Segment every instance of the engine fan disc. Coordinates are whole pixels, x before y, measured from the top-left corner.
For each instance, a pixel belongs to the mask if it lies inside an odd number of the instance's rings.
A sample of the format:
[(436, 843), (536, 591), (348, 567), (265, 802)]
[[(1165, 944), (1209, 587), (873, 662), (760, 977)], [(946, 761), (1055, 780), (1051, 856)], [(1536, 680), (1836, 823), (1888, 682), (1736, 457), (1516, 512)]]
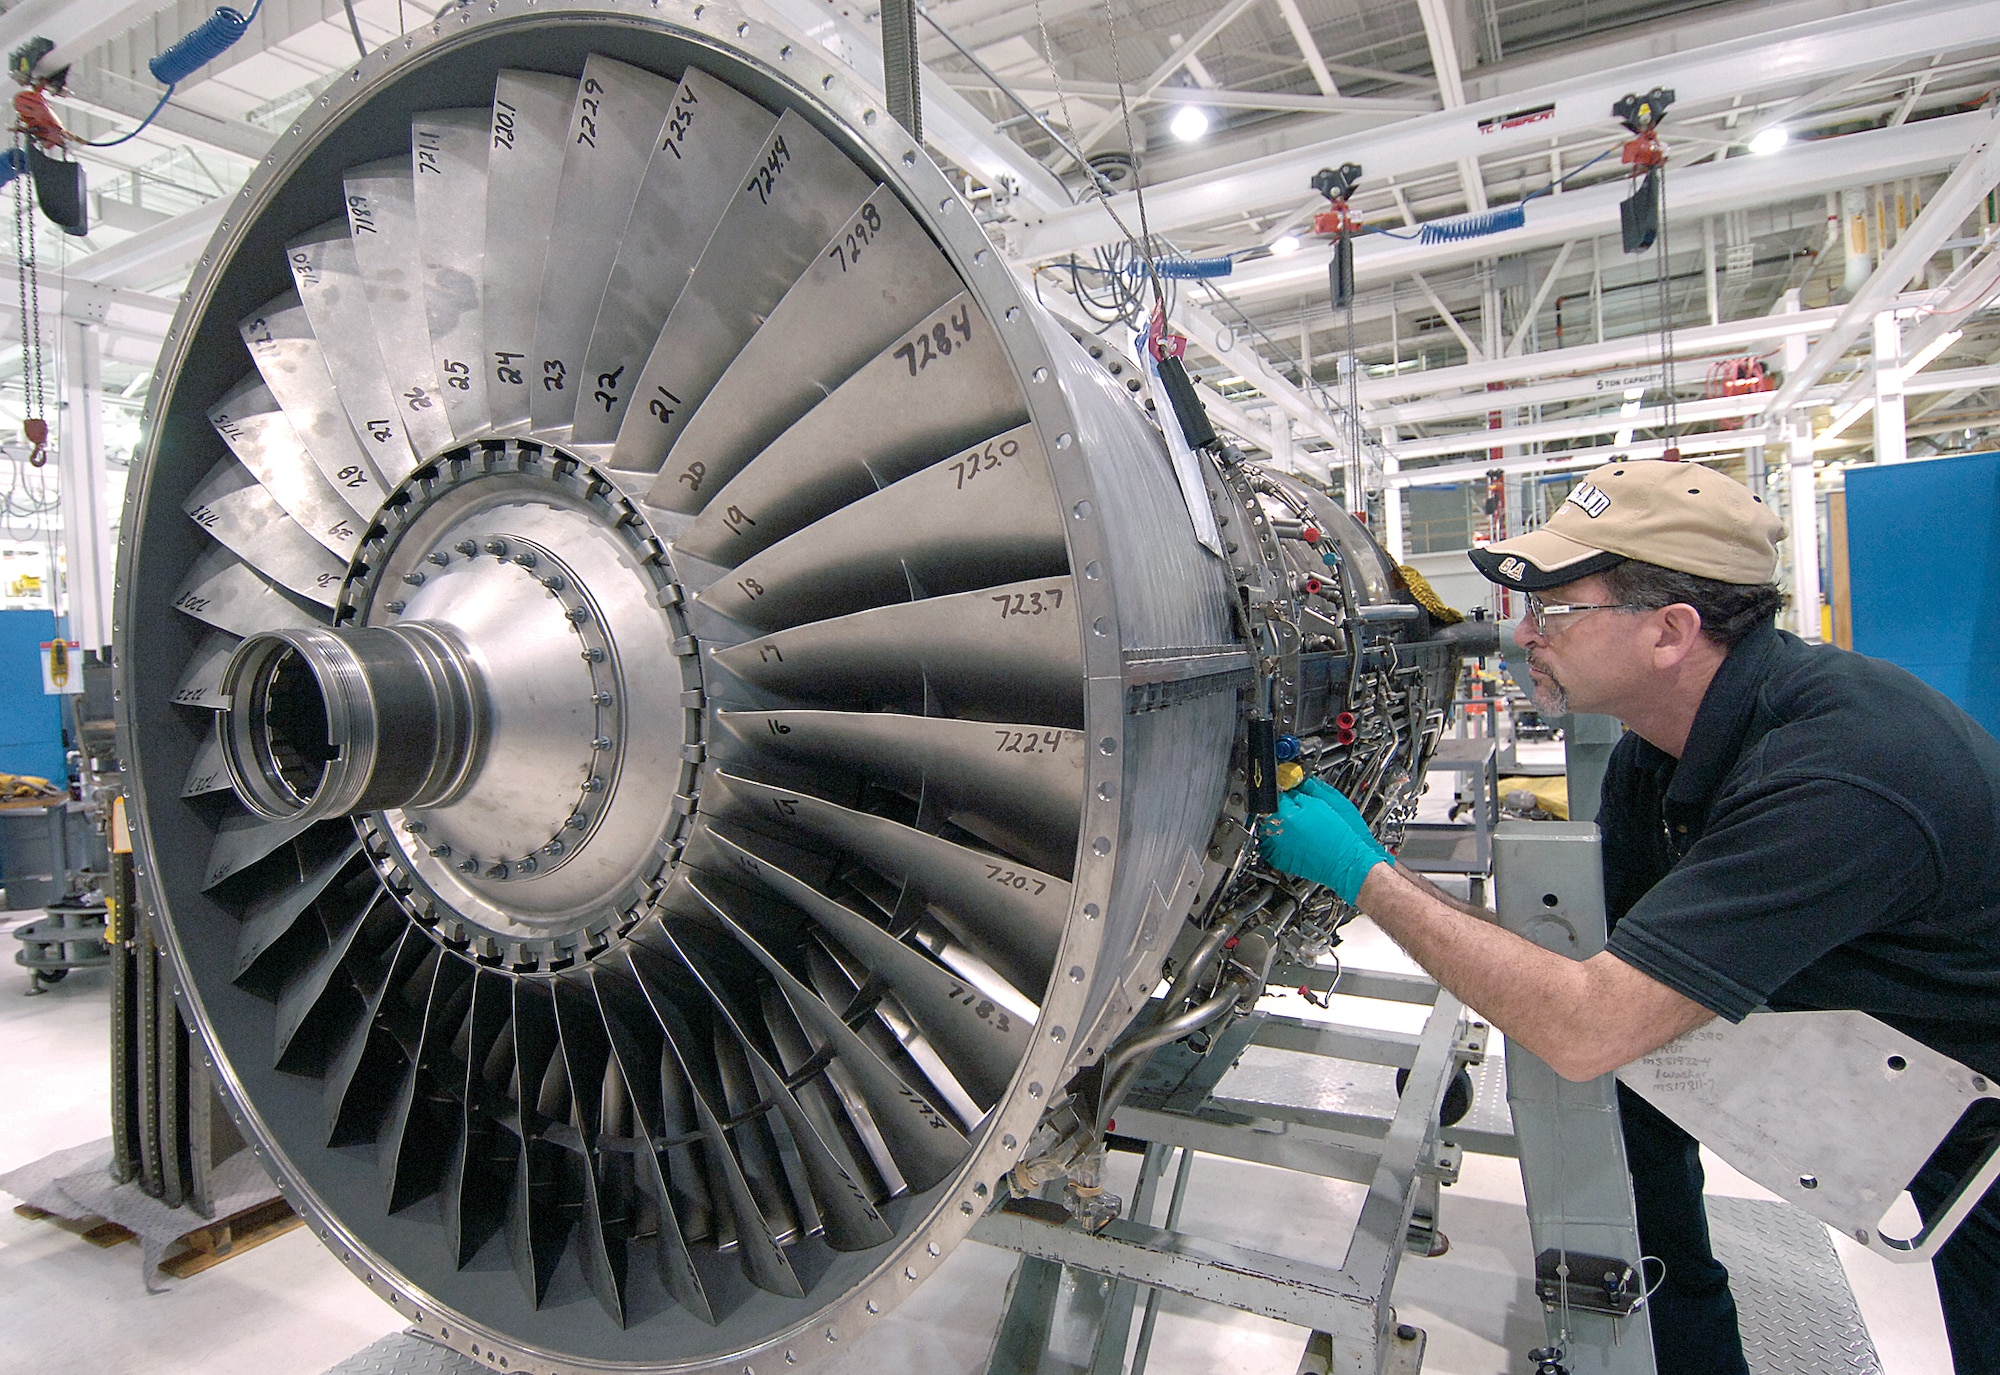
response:
[(427, 1333), (510, 1371), (779, 1370), (825, 1355), (916, 1286), (973, 1224), (1060, 1086), (1126, 1022), (1187, 908), (1229, 786), (1234, 690), (1128, 697), (1125, 662), (1233, 644), (1230, 569), (1199, 547), (1157, 433), (1127, 394), (1019, 292), (946, 179), (870, 97), (791, 38), (723, 7), (624, 0), (491, 0), (368, 57), (285, 134), (229, 212), (169, 332), (126, 519), (118, 592), (120, 729), (152, 919), (245, 1137), (334, 1254)]

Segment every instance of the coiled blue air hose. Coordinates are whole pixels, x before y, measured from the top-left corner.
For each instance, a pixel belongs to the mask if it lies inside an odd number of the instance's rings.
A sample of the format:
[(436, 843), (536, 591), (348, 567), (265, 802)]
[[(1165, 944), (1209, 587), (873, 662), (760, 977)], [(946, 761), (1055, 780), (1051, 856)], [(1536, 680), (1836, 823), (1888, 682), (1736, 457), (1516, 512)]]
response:
[(228, 6), (218, 7), (201, 25), (149, 61), (148, 70), (162, 84), (172, 87), (218, 57), (241, 38), (260, 9), (262, 0), (258, 0), (248, 16)]
[(264, 0), (258, 0), (247, 15), (229, 6), (220, 6), (198, 27), (149, 61), (149, 71), (167, 87), (153, 109), (135, 128), (118, 138), (104, 141), (75, 140), (85, 146), (103, 148), (118, 146), (138, 136), (157, 118), (179, 83), (219, 56), (239, 40), (260, 11)]

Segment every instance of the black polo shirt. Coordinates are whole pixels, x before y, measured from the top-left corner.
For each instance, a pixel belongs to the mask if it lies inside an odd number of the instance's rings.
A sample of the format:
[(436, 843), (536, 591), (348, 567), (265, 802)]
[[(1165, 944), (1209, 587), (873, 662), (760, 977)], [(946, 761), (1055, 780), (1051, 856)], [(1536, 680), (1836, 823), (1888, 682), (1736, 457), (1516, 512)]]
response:
[(2000, 1079), (2000, 744), (1956, 705), (1899, 667), (1768, 628), (1754, 632), (1728, 654), (1703, 698), (1680, 761), (1628, 731), (1614, 751), (1604, 782), (1600, 815), (1610, 951), (1620, 959), (1734, 1022), (1764, 1003), (1777, 1010), (1854, 1009), (1867, 1012), (1981, 1072)]

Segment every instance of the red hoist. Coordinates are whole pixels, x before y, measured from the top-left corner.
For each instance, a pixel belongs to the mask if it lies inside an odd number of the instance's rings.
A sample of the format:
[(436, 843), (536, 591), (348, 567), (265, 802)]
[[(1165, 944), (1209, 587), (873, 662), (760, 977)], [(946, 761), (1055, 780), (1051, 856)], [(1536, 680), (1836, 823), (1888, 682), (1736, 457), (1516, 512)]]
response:
[(1658, 137), (1658, 127), (1676, 96), (1673, 90), (1657, 87), (1643, 95), (1627, 94), (1612, 105), (1612, 114), (1633, 136), (1621, 149), (1621, 162), (1636, 185), (1620, 206), (1623, 250), (1635, 254), (1657, 247), (1658, 330), (1659, 334), (1666, 444), (1662, 457), (1669, 461), (1681, 461), (1674, 373), (1672, 305), (1669, 288), (1669, 268), (1664, 217), (1665, 171), (1669, 151)]
[(1623, 147), (1620, 159), (1637, 185), (1620, 207), (1624, 252), (1641, 253), (1653, 246), (1659, 230), (1662, 205), (1662, 171), (1668, 159), (1668, 149), (1658, 136), (1658, 127), (1675, 98), (1674, 91), (1656, 87), (1644, 95), (1628, 94), (1613, 104), (1612, 115), (1634, 135)]
[[(1776, 388), (1761, 359), (1753, 357), (1739, 357), (1716, 362), (1708, 369), (1707, 394), (1710, 398), (1729, 398), (1768, 392)], [(1742, 416), (1718, 418), (1717, 428), (1726, 430), (1741, 428), (1746, 420)]]
[(1349, 199), (1358, 185), (1363, 171), (1358, 164), (1348, 163), (1338, 168), (1321, 168), (1312, 179), (1312, 187), (1329, 201), (1328, 208), (1316, 214), (1313, 223), (1313, 234), (1333, 240), (1329, 269), (1330, 298), (1333, 309), (1340, 310), (1351, 304), (1354, 286), (1353, 238), (1363, 229), (1362, 220), (1350, 209)]

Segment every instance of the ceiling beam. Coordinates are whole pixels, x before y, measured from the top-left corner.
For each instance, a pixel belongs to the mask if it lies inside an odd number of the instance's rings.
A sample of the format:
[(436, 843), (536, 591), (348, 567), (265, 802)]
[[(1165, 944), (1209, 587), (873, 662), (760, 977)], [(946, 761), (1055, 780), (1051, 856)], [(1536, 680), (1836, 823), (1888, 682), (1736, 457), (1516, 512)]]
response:
[(1472, 339), (1451, 310), (1442, 300), (1422, 273), (1413, 272), (1411, 276), (1426, 300), (1438, 314), (1445, 326), (1459, 342), (1464, 349), (1470, 362), (1479, 363), (1486, 361), (1484, 351)]
[[(1995, 298), (1996, 288), (2000, 288), (2000, 253), (1989, 247), (1975, 252), (1961, 267), (1955, 281), (1939, 285), (1943, 295), (1902, 339), (1901, 356), (1914, 357), (1949, 331), (1965, 323), (1967, 316)], [(1830, 405), (1836, 414), (1873, 391), (1872, 369), (1863, 369)], [(1913, 377), (1906, 372), (1904, 392), (1913, 390)]]
[(68, 268), (69, 277), (112, 286), (127, 287), (175, 277), (195, 261), (210, 241), (231, 199), (219, 197), (134, 235), (118, 243), (73, 261)]
[[(1387, 443), (1388, 450), (1401, 461), (1472, 453), (1496, 447), (1577, 439), (1639, 429), (1663, 428), (1670, 420), (1665, 407), (1648, 407), (1625, 415), (1618, 408), (1595, 414), (1516, 425), (1504, 425)], [(1763, 395), (1712, 398), (1682, 403), (1675, 410), (1675, 418), (1683, 424), (1756, 416), (1763, 408)], [(1505, 393), (1495, 393), (1497, 410), (1512, 409), (1504, 403)]]
[[(1988, 114), (1969, 116), (1977, 122), (1967, 151), (1955, 169), (1845, 307), (1833, 328), (1819, 340), (1802, 364), (1790, 372), (1782, 386), (1770, 398), (1767, 413), (1775, 416), (1798, 404), (1805, 394), (1872, 324), (1874, 317), (1888, 306), (1945, 241), (1951, 238), (2000, 178), (2000, 106)], [(1912, 127), (1906, 124), (1893, 132), (1899, 133)]]
[(1338, 96), (1340, 92), (1320, 50), (1295, 0), (1276, 0), (1277, 7), (1315, 82), (1322, 95)]
[(20, 0), (0, 14), (0, 54), (8, 53), (37, 37), (45, 37), (56, 43), (62, 43), (89, 29), (101, 7), (77, 0)]
[[(179, 303), (174, 300), (111, 285), (78, 280), (73, 267), (63, 280), (44, 273), (39, 284), (40, 298), (47, 312), (69, 320), (97, 325), (118, 336), (146, 342), (155, 351), (165, 338)], [(18, 290), (19, 270), (12, 261), (0, 261), (0, 293), (11, 298)]]
[(62, 26), (63, 36), (59, 37), (45, 29), (40, 36), (52, 38), (56, 45), (36, 66), (36, 75), (47, 75), (79, 62), (98, 46), (122, 35), (134, 26), (162, 10), (174, 7), (179, 0), (125, 0), (121, 3), (103, 4), (72, 4), (69, 9), (79, 16), (73, 24), (66, 13)]
[(992, 6), (974, 0), (958, 1), (924, 6), (925, 10), (956, 39), (970, 48), (978, 50), (1029, 34), (1037, 34), (1033, 46), (1040, 51), (1039, 29), (1044, 26), (1055, 26), (1084, 13), (1101, 9), (1105, 0), (1041, 0), (1035, 5), (1023, 5), (1010, 0)]
[(1275, 408), (1294, 419), (1305, 431), (1323, 439), (1345, 455), (1353, 447), (1353, 436), (1343, 422), (1283, 375), (1243, 339), (1240, 329), (1220, 319), (1184, 293), (1170, 314), (1173, 321), (1187, 335), (1191, 345), (1217, 359), (1263, 393)]
[(1789, 101), (1732, 134), (1733, 141), (1746, 145), (1761, 132), (1781, 126), (1801, 115), (1819, 108), (1841, 95), (1889, 73), (1903, 63), (1898, 61), (1879, 67), (1846, 73)]
[[(1449, 112), (1467, 104), (1457, 52), (1457, 45), (1445, 0), (1417, 0), (1444, 109)], [(1457, 167), (1469, 210), (1481, 214), (1489, 208), (1477, 152), (1469, 150), (1457, 159)]]
[(1519, 355), (1529, 333), (1559, 278), (1577, 241), (1572, 239), (1562, 245), (1550, 266), (1530, 304), (1520, 320), (1512, 339), (1507, 344), (1504, 351), (1507, 356)]
[[(1071, 206), (1071, 197), (1059, 180), (1020, 145), (994, 129), (991, 121), (963, 96), (925, 69), (931, 79), (923, 84), (923, 117), (926, 140), (952, 161), (990, 187), (1008, 181), (1016, 190), (1016, 204), (1034, 218)], [(818, 0), (752, 0), (755, 6), (847, 68), (865, 85), (879, 93), (886, 88), (879, 32), (829, 8)]]
[[(1659, 345), (1656, 333), (1649, 333), (1479, 363), (1382, 378), (1363, 378), (1357, 390), (1373, 418), (1373, 406), (1402, 397), (1436, 397), (1443, 393), (1482, 392), (1492, 384), (1520, 379), (1598, 372), (1610, 367), (1656, 363)], [(1736, 350), (1751, 344), (1817, 333), (1830, 327), (1839, 314), (1837, 307), (1762, 316), (1675, 331), (1676, 356)], [(1410, 424), (1423, 417), (1412, 406), (1383, 412), (1387, 420)], [(1491, 409), (1509, 404), (1506, 392), (1495, 392), (1477, 409)]]
[[(1319, 167), (1356, 160), (1374, 176), (1407, 181), (1422, 171), (1455, 165), (1464, 156), (1546, 148), (1549, 140), (1601, 135), (1608, 141), (1619, 134), (1608, 111), (1621, 95), (1665, 83), (1689, 107), (1880, 65), (1987, 45), (2000, 27), (2000, 0), (1904, 0), (1609, 68), (1591, 66), (1587, 51), (1568, 60), (1588, 66), (1584, 73), (1371, 130), (1347, 134), (1148, 188), (1149, 221), (1156, 231), (1169, 234), (1205, 222), (1294, 202)], [(1115, 243), (1122, 237), (1100, 204), (1094, 202), (1056, 213), (1020, 234), (1019, 254), (1036, 260)], [(1550, 118), (1522, 127), (1481, 133), (1479, 121), (1545, 102), (1555, 105)]]
[[(173, 137), (157, 140), (166, 143), (190, 142), (252, 162), (260, 160), (276, 141), (277, 134), (244, 121), (219, 117), (171, 100), (156, 115), (151, 129)], [(162, 92), (158, 87), (148, 89), (106, 68), (72, 68), (60, 102), (74, 104), (136, 122), (152, 111)]]
[[(1624, 445), (1604, 445), (1522, 456), (1404, 470), (1386, 479), (1387, 485), (1406, 488), (1439, 485), (1453, 485), (1483, 480), (1490, 472), (1523, 473), (1553, 472), (1583, 467), (1595, 467), (1616, 460), (1635, 460), (1663, 458), (1669, 445), (1665, 439), (1639, 441)], [(1738, 431), (1682, 436), (1673, 447), (1690, 456), (1730, 452), (1767, 445), (1769, 437), (1764, 430), (1748, 428)]]
[[(1830, 190), (1946, 170), (1962, 158), (1975, 130), (1988, 122), (1977, 112), (1796, 144), (1769, 157), (1738, 157), (1685, 169), (1670, 179), (1669, 224), (1811, 196)], [(1523, 228), (1436, 246), (1370, 234), (1355, 242), (1356, 281), (1378, 283), (1415, 270), (1431, 271), (1615, 232), (1627, 186), (1622, 178), (1529, 201)], [(1330, 250), (1317, 244), (1283, 258), (1265, 258), (1245, 265), (1227, 280), (1227, 292), (1236, 300), (1323, 291)], [(1154, 193), (1147, 193), (1149, 219), (1156, 233), (1163, 229)], [(1037, 240), (1038, 230), (1023, 230), (1023, 240)]]
[(1907, 381), (1902, 389), (1906, 395), (1942, 394), (1949, 400), (1952, 396), (1962, 397), (1974, 392), (2000, 386), (2000, 366), (1990, 363), (1985, 366), (1924, 373)]
[[(1145, 100), (1188, 63), (1210, 41), (1251, 6), (1257, 0), (1228, 0), (1225, 4), (1151, 72), (1135, 91), (1129, 93), (1125, 100), (1133, 104)], [(1122, 107), (1109, 114), (1076, 143), (1081, 152), (1087, 154), (1127, 118)]]
[[(1168, 87), (1158, 88), (1148, 95), (1128, 94), (1128, 101), (1135, 107), (1151, 103), (1193, 104), (1213, 108), (1336, 114), (1366, 114), (1396, 116), (1426, 113), (1438, 109), (1437, 101), (1418, 97), (1355, 97), (1233, 90), (1213, 87)], [(1066, 80), (1060, 83), (1028, 77), (1007, 79), (1007, 88), (1017, 95), (1086, 97), (1117, 99), (1119, 89), (1114, 83)], [(945, 72), (936, 74), (939, 79), (959, 91), (1000, 92), (1000, 86), (978, 73)]]

